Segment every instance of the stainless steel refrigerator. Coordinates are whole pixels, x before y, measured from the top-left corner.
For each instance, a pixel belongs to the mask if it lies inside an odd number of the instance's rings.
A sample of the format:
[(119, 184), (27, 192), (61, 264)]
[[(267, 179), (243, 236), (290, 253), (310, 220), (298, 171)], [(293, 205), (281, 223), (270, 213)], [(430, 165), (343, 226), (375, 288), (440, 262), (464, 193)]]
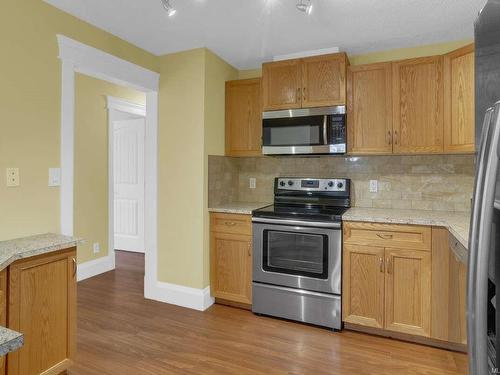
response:
[(475, 24), (475, 69), (476, 91), (476, 147), (478, 151), (476, 161), (476, 177), (469, 243), (467, 302), (469, 366), (471, 375), (495, 374), (500, 372), (500, 312), (496, 308), (497, 285), (500, 293), (500, 175), (499, 171), (500, 147), (500, 0), (489, 0), (481, 12)]

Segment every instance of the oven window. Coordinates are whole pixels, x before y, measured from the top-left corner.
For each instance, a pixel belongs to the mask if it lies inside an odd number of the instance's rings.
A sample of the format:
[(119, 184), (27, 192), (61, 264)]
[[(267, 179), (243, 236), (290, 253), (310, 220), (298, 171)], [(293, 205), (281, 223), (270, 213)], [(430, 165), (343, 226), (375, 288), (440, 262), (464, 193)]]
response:
[(264, 230), (263, 269), (266, 271), (305, 276), (322, 279), (327, 279), (328, 275), (328, 237), (325, 235), (280, 231), (268, 230)]

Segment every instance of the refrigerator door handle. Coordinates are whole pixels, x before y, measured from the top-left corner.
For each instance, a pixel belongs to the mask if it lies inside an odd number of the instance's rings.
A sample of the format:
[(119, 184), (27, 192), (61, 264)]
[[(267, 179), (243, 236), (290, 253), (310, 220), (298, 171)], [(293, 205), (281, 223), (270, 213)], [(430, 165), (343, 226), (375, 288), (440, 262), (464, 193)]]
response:
[(471, 220), (471, 225), (469, 249), (468, 280), (468, 343), (470, 374), (488, 374), (487, 347), (487, 317), (488, 289), (488, 266), (490, 246), (491, 226), (493, 214), (496, 183), (499, 160), (497, 152), (500, 133), (500, 104), (496, 103), (493, 111), (489, 110), (486, 113), (478, 158), (473, 212)]

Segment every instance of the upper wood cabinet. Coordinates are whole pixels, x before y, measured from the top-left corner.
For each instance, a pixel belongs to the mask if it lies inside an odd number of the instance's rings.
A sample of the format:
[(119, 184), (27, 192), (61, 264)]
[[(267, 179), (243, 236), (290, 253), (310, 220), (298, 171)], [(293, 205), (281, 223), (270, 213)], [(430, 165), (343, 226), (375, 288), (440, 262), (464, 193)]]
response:
[(286, 109), (318, 107), (324, 106), (345, 105), (346, 75), (347, 57), (344, 53), (333, 54), (297, 59), (267, 63), (263, 64), (262, 90), (263, 94), (263, 111)]
[(7, 366), (9, 375), (58, 374), (68, 369), (76, 350), (76, 248), (64, 251), (21, 260), (14, 263), (9, 267), (9, 299), (8, 328), (24, 333), (24, 346), (18, 350), (9, 354)]
[(357, 66), (352, 66), (348, 68), (347, 91), (347, 100), (348, 152), (360, 154), (391, 154), (393, 149), (392, 142), (392, 67), (391, 63), (379, 63)]
[(231, 81), (226, 82), (225, 139), (226, 137), (226, 156), (256, 156), (261, 155), (262, 122), (261, 117), (261, 80), (260, 79), (251, 79)]
[(475, 148), (475, 110), (474, 89), (475, 85), (474, 78), (474, 45), (469, 45), (444, 56), (444, 151), (449, 153), (462, 152), (474, 152)]
[(211, 292), (214, 297), (228, 301), (247, 305), (251, 305), (252, 301), (252, 248), (251, 225), (251, 215), (245, 215), (227, 214), (211, 213), (211, 245), (210, 266)]
[(395, 153), (438, 153), (443, 152), (443, 129), (444, 123), (443, 82), (443, 56), (432, 56), (393, 62), (393, 121), (394, 135), (393, 140)]
[(274, 110), (300, 108), (302, 103), (301, 59), (281, 61), (263, 64), (262, 83), (263, 110)]

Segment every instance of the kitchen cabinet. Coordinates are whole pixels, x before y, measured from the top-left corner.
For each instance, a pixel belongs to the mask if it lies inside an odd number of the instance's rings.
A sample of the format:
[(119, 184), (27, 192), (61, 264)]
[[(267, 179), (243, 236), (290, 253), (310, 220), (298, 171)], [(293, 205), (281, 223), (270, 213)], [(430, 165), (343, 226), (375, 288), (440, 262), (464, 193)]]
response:
[(392, 249), (385, 249), (386, 260), (385, 299), (385, 329), (402, 333), (423, 336), (430, 336), (431, 307), (431, 256), (430, 252), (410, 250)]
[(431, 56), (392, 62), (393, 72), (393, 147), (394, 153), (402, 154), (413, 153), (438, 153), (443, 152), (444, 107), (443, 66), (443, 56)]
[(463, 345), (467, 343), (466, 315), (467, 305), (466, 297), (467, 273), (467, 266), (459, 260), (452, 248), (462, 246), (449, 233), (445, 228), (432, 228), (433, 241), (432, 256), (432, 314), (431, 337), (437, 339)]
[(231, 81), (226, 82), (225, 128), (226, 146), (226, 156), (257, 156), (261, 155), (262, 122), (261, 115), (261, 81), (259, 77), (258, 79), (250, 79)]
[(284, 109), (305, 108), (339, 105), (345, 105), (346, 93), (346, 77), (347, 57), (344, 53), (333, 54), (267, 63), (263, 64), (262, 88), (263, 104), (263, 110), (268, 111)]
[(251, 219), (251, 215), (244, 215), (217, 213), (211, 213), (210, 268), (211, 292), (218, 302), (226, 302), (240, 304), (248, 308), (252, 301), (252, 250)]
[[(8, 292), (7, 283), (7, 269), (0, 272), (0, 325), (7, 328), (7, 296)], [(0, 375), (6, 375), (6, 356), (0, 356)]]
[(474, 152), (475, 148), (475, 111), (474, 92), (475, 88), (474, 73), (474, 45), (470, 45), (444, 55), (444, 151), (448, 153)]
[(344, 243), (343, 287), (343, 318), (345, 322), (401, 333), (428, 337), (430, 333), (431, 317), (431, 229), (423, 226), (395, 225), (372, 223), (345, 222), (343, 231)]
[(348, 152), (359, 154), (391, 154), (393, 150), (392, 142), (393, 138), (392, 113), (392, 64), (388, 62), (348, 67), (347, 92), (347, 106)]
[(76, 248), (33, 257), (17, 261), (9, 266), (8, 287), (8, 328), (24, 333), (24, 346), (18, 350), (8, 355), (7, 363), (9, 375), (25, 375), (42, 374), (47, 375), (64, 373), (69, 367), (76, 350)]
[(351, 245), (345, 245), (343, 252), (343, 288), (342, 292), (343, 302), (343, 321), (370, 327), (380, 328), (384, 328), (384, 287), (385, 283), (384, 260), (384, 248), (367, 246)]

